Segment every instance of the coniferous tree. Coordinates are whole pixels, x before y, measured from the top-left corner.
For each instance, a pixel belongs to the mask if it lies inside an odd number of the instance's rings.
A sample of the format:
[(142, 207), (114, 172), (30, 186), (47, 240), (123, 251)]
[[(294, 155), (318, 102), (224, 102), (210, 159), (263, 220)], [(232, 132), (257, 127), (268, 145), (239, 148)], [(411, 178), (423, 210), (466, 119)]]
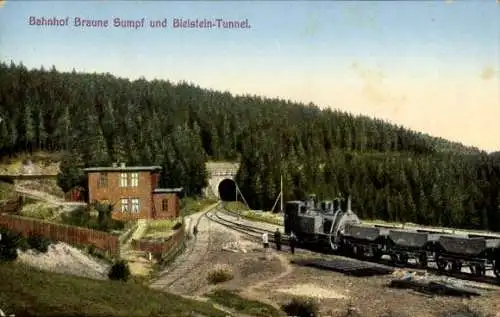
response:
[(107, 74), (60, 73), (55, 68), (30, 70), (22, 65), (0, 63), (0, 155), (11, 156), (29, 150), (66, 151), (61, 167), (60, 183), (65, 191), (81, 183), (80, 167), (107, 164), (118, 161), (141, 165), (162, 165), (161, 186), (184, 187), (188, 195), (199, 195), (206, 184), (205, 162), (211, 160), (240, 160), (240, 169), (236, 181), (251, 207), (266, 210), (271, 208), (279, 191), (280, 177), (283, 176), (285, 200), (302, 199), (309, 193), (315, 193), (322, 198), (330, 199), (340, 194), (353, 194), (353, 208), (362, 217), (436, 225), (443, 225), (500, 230), (500, 155), (494, 153), (489, 155), (478, 149), (406, 129), (378, 119), (352, 115), (338, 110), (322, 110), (312, 104), (298, 104), (290, 101), (252, 96), (238, 96), (207, 90), (185, 83), (175, 85), (167, 81), (128, 80)]

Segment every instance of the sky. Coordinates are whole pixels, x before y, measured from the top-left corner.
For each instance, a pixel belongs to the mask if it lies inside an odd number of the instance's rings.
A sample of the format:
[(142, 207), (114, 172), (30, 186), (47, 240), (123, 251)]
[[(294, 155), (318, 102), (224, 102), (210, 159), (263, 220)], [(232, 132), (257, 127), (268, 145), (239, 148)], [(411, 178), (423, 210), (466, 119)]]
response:
[[(304, 102), (383, 119), (414, 130), (475, 146), (488, 151), (500, 150), (500, 6), (499, 0), (425, 1), (289, 1), (179, 1), (24, 1), (0, 0), (0, 61), (22, 63), (29, 68), (54, 65), (60, 71), (107, 72), (120, 77), (188, 81), (204, 88)], [(236, 29), (213, 28), (174, 28), (175, 19), (217, 21), (247, 21), (249, 27)], [(29, 25), (31, 20), (46, 18), (68, 19), (68, 26)], [(83, 27), (74, 25), (77, 19), (109, 20), (108, 27)], [(116, 18), (123, 20), (145, 20), (143, 27), (133, 28), (113, 27)], [(151, 28), (148, 22), (165, 20), (167, 27)]]

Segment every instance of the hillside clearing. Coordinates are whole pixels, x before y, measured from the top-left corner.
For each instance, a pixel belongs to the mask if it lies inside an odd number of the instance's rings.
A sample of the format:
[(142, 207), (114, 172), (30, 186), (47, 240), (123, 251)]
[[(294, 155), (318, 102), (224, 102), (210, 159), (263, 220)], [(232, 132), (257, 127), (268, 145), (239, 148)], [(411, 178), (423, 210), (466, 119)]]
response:
[(48, 249), (47, 253), (40, 253), (34, 250), (27, 250), (26, 252), (18, 251), (19, 257), (19, 262), (38, 269), (50, 271), (56, 273), (67, 274), (95, 279), (107, 279), (107, 275), (110, 265), (104, 261), (96, 259), (80, 250), (67, 244), (59, 242), (59, 243), (50, 245)]
[(31, 161), (34, 167), (36, 172), (40, 174), (55, 174), (59, 173), (59, 162), (62, 157), (62, 153), (56, 152), (37, 151), (31, 154), (29, 153), (19, 153), (12, 157), (2, 157), (0, 163), (0, 174), (17, 174), (22, 172), (23, 167), (23, 163), (27, 161)]
[(15, 193), (14, 188), (15, 187), (11, 184), (3, 182), (0, 181), (0, 201), (5, 200), (7, 200), (13, 197)]

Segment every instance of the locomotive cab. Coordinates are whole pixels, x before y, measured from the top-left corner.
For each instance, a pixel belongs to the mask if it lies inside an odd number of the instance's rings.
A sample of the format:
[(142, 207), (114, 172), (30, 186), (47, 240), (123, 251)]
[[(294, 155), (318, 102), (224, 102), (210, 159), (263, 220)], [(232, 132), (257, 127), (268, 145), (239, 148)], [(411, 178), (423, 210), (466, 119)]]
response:
[(285, 234), (290, 235), (291, 232), (296, 230), (295, 226), (297, 223), (299, 216), (300, 211), (305, 212), (305, 207), (301, 201), (290, 201), (285, 204), (284, 220), (284, 227)]

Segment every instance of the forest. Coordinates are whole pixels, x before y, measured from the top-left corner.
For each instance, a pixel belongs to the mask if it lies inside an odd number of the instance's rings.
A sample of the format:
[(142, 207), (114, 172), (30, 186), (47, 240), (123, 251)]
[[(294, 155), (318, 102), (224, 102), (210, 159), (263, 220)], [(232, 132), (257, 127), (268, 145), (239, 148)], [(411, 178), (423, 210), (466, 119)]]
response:
[(0, 154), (6, 156), (39, 150), (65, 153), (61, 163), (61, 185), (66, 191), (77, 185), (85, 185), (81, 167), (107, 165), (118, 161), (133, 165), (162, 165), (161, 187), (184, 186), (186, 195), (197, 196), (206, 184), (206, 160), (238, 161), (242, 164), (236, 181), (251, 208), (270, 210), (278, 194), (281, 174), (284, 181), (284, 200), (303, 199), (308, 193), (316, 193), (321, 199), (351, 194), (354, 210), (363, 218), (500, 231), (500, 156), (411, 130), (379, 119), (353, 115), (339, 110), (322, 110), (314, 104), (301, 104), (286, 100), (265, 98), (257, 96), (235, 96), (229, 93), (204, 89), (186, 82), (175, 84), (168, 81), (118, 78), (110, 74), (60, 72), (55, 69), (28, 69), (22, 64), (0, 63)]

